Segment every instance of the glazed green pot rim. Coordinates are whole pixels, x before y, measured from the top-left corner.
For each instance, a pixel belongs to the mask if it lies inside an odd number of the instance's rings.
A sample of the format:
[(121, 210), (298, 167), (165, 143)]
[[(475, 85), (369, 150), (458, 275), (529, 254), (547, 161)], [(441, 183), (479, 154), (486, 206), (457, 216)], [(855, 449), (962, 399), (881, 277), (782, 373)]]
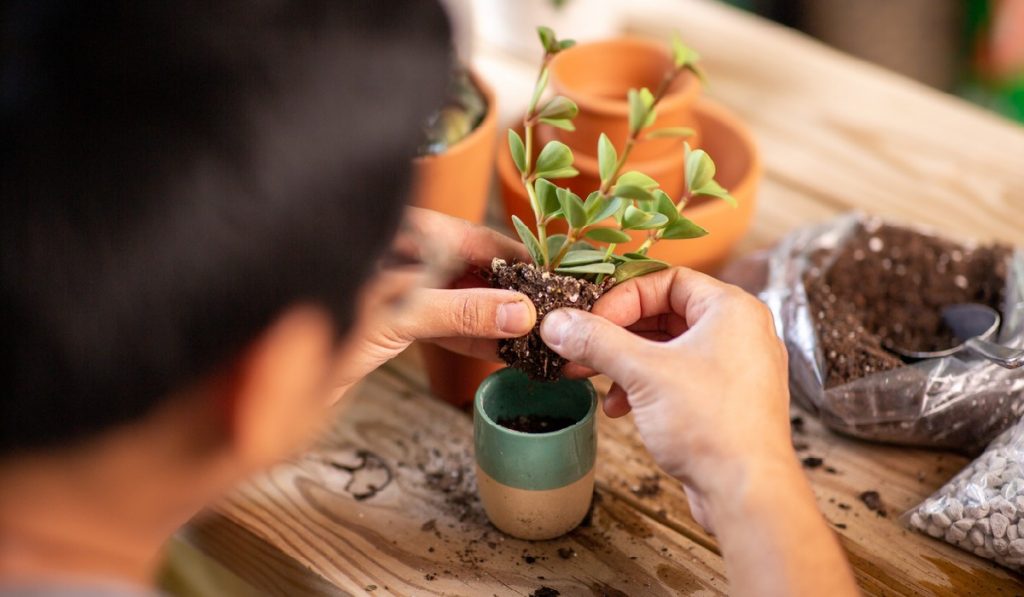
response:
[(474, 410), (477, 415), (492, 428), (503, 434), (515, 437), (546, 438), (556, 437), (560, 434), (569, 435), (595, 417), (597, 405), (597, 392), (592, 383), (587, 379), (564, 379), (557, 383), (573, 382), (583, 386), (591, 399), (586, 413), (577, 421), (571, 425), (555, 431), (540, 433), (530, 433), (509, 429), (500, 425), (488, 415), (482, 404), (489, 387), (500, 383), (503, 376), (522, 373), (511, 368), (506, 368), (493, 373), (486, 378), (477, 389), (474, 401)]

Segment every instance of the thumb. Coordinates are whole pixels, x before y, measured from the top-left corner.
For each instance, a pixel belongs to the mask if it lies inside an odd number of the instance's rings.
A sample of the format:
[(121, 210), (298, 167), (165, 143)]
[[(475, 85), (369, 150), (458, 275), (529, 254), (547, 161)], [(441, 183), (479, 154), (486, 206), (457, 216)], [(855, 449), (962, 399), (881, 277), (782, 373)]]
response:
[(610, 377), (621, 385), (629, 386), (637, 368), (639, 355), (650, 349), (650, 342), (603, 318), (578, 309), (560, 309), (547, 314), (543, 319), (540, 330), (543, 341), (554, 351), (573, 362), (593, 369)]
[(533, 328), (536, 318), (536, 311), (531, 302), (522, 294), (504, 290), (477, 288), (455, 289), (424, 289), (416, 290), (407, 296), (395, 328), (403, 336), (410, 340), (466, 337), (471, 338), (505, 338), (521, 336), (527, 333)]

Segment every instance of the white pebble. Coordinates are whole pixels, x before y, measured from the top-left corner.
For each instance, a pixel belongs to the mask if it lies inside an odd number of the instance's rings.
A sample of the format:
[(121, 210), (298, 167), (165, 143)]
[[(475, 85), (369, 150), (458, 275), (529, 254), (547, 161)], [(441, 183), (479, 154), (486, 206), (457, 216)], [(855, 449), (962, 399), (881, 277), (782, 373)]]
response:
[(975, 524), (975, 520), (970, 518), (963, 518), (953, 523), (953, 526), (965, 532), (969, 531)]
[(1005, 539), (1001, 538), (997, 538), (992, 540), (992, 549), (998, 554), (1006, 554), (1008, 550), (1009, 542)]
[(927, 526), (925, 519), (916, 511), (911, 514), (910, 521), (911, 526), (919, 530), (925, 530)]
[(964, 509), (962, 503), (955, 499), (951, 499), (945, 509), (946, 516), (952, 521), (959, 521), (963, 516)]
[(984, 545), (984, 535), (980, 529), (974, 529), (970, 531), (968, 536), (970, 540), (975, 546), (979, 547)]
[(992, 514), (990, 518), (991, 526), (991, 533), (993, 537), (1000, 538), (1005, 536), (1006, 529), (1010, 523), (1009, 519), (1004, 515), (998, 512)]
[(929, 524), (926, 529), (926, 533), (931, 536), (937, 538), (944, 536), (944, 529), (934, 524)]
[(1024, 539), (1017, 539), (1010, 542), (1008, 552), (1013, 556), (1019, 557), (1024, 555)]
[(991, 534), (990, 519), (986, 518), (982, 518), (976, 523), (976, 527), (985, 535)]
[(952, 523), (949, 517), (943, 512), (936, 512), (930, 515), (931, 522), (943, 529), (948, 528)]
[(956, 544), (964, 540), (967, 536), (966, 532), (951, 525), (947, 530), (944, 537), (947, 542)]
[(989, 507), (987, 503), (983, 503), (976, 506), (969, 506), (965, 509), (966, 515), (977, 520), (983, 519), (989, 514)]
[(1014, 524), (1010, 524), (1006, 530), (1006, 538), (1011, 541), (1018, 539), (1019, 535), (1018, 534), (1018, 527)]

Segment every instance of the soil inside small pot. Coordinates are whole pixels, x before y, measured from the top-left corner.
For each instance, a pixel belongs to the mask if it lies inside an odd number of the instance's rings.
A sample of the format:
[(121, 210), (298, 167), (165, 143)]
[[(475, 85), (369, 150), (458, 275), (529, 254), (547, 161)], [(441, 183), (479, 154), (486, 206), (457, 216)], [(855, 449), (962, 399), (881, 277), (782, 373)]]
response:
[(827, 253), (823, 252), (816, 266), (809, 269), (804, 278), (810, 309), (826, 365), (826, 389), (879, 372), (905, 366), (905, 361), (890, 350), (893, 345), (916, 351), (935, 351), (953, 347), (959, 343), (942, 320), (942, 307), (958, 303), (977, 302), (1001, 310), (1011, 247), (1001, 245), (967, 247), (943, 238), (896, 226), (882, 225), (872, 229), (859, 227), (832, 263), (826, 263)]
[(568, 417), (560, 417), (544, 415), (520, 415), (516, 417), (503, 418), (496, 420), (497, 424), (505, 428), (516, 431), (533, 434), (555, 432), (566, 428), (576, 423), (576, 420)]
[(560, 308), (575, 308), (590, 311), (596, 301), (612, 284), (610, 279), (600, 286), (586, 280), (545, 272), (531, 263), (508, 263), (500, 259), (494, 259), (490, 282), (493, 287), (521, 292), (534, 303), (537, 313), (537, 322), (532, 331), (523, 337), (499, 340), (499, 356), (510, 366), (524, 371), (532, 380), (554, 381), (561, 377), (566, 360), (546, 346), (540, 336), (540, 324), (546, 314)]

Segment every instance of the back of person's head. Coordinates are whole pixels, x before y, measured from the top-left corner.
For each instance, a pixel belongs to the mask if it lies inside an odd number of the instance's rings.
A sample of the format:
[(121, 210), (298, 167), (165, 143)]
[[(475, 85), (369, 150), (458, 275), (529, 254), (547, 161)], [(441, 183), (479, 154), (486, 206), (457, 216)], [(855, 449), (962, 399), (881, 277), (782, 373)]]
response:
[(421, 0), (231, 0), (212, 2), (96, 2), (26, 0), (3, 3), (0, 16), (0, 221), (3, 324), (0, 345), (5, 367), (0, 384), (0, 457), (70, 444), (145, 416), (166, 397), (230, 361), (293, 304), (314, 304), (329, 311), (340, 335), (351, 326), (358, 293), (393, 234), (409, 184), (409, 167), (425, 117), (440, 103), (449, 67), (448, 23), (439, 5)]

